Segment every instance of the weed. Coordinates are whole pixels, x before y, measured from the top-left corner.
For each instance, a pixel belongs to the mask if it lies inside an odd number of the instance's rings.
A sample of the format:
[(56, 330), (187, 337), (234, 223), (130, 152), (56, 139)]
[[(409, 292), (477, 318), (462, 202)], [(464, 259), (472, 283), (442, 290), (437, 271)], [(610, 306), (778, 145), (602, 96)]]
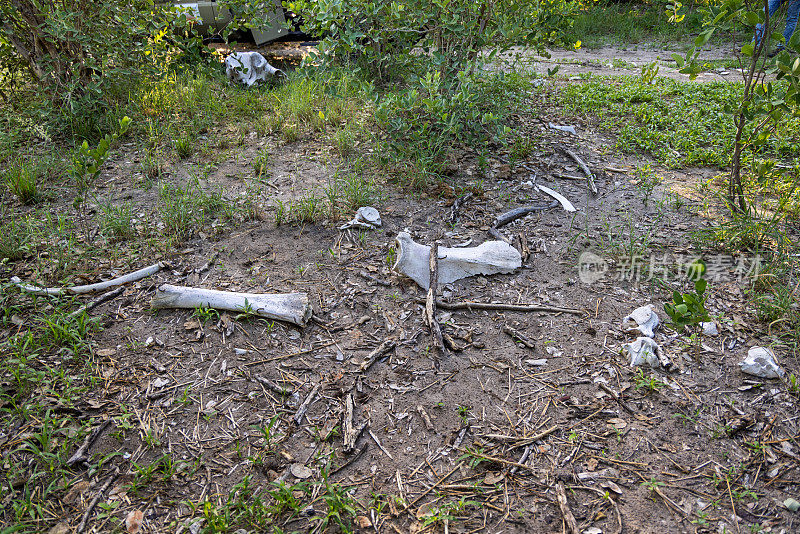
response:
[(255, 175), (260, 178), (261, 177), (267, 175), (267, 172), (269, 160), (269, 153), (267, 148), (262, 148), (255, 157), (253, 161), (253, 166)]
[(24, 258), (29, 251), (29, 245), (32, 233), (31, 227), (26, 220), (19, 220), (14, 217), (8, 218), (2, 217), (7, 221), (0, 225), (0, 261), (7, 259), (11, 261), (16, 261)]
[(116, 205), (109, 204), (102, 206), (102, 228), (105, 233), (114, 239), (120, 241), (132, 239), (136, 236), (136, 231), (133, 219), (133, 207), (129, 204)]
[(40, 197), (40, 193), (37, 185), (41, 177), (42, 171), (38, 166), (28, 162), (25, 162), (17, 164), (13, 164), (4, 171), (2, 175), (2, 180), (8, 188), (10, 192), (14, 195), (24, 204), (31, 204), (37, 201)]
[(214, 308), (203, 306), (202, 305), (195, 308), (194, 307), (193, 316), (197, 318), (200, 322), (204, 324), (210, 320), (213, 321), (218, 321), (220, 316), (218, 311)]
[(285, 144), (291, 144), (296, 142), (300, 139), (301, 135), (299, 126), (295, 124), (285, 124), (282, 129), (282, 138)]
[(174, 140), (174, 147), (176, 153), (180, 159), (187, 159), (193, 154), (195, 146), (196, 140), (189, 132), (183, 132), (179, 137)]
[(653, 476), (649, 480), (643, 481), (640, 485), (645, 488), (653, 492), (654, 492), (661, 487), (665, 485), (663, 482), (656, 480)]
[(645, 390), (646, 393), (650, 393), (655, 392), (661, 389), (666, 385), (663, 382), (652, 376), (645, 376), (642, 369), (637, 369), (637, 373), (634, 377), (635, 388), (638, 390)]
[(159, 194), (160, 199), (159, 210), (167, 234), (175, 235), (179, 238), (187, 238), (195, 231), (201, 228), (209, 217), (214, 215), (228, 205), (220, 191), (209, 194), (200, 187), (197, 178), (194, 182), (183, 187), (167, 182), (162, 182), (160, 187)]

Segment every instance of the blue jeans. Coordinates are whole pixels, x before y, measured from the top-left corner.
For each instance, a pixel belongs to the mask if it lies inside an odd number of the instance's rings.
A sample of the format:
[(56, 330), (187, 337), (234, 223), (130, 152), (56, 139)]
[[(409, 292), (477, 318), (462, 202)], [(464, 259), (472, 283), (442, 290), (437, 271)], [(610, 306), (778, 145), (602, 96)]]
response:
[[(786, 26), (783, 35), (786, 43), (788, 43), (794, 33), (800, 13), (800, 0), (768, 0), (768, 6), (770, 21), (774, 14), (781, 6), (784, 2), (788, 3), (786, 22)], [(759, 44), (763, 29), (763, 24), (759, 23), (756, 27), (756, 44)], [(778, 48), (783, 48), (783, 45), (779, 45)]]

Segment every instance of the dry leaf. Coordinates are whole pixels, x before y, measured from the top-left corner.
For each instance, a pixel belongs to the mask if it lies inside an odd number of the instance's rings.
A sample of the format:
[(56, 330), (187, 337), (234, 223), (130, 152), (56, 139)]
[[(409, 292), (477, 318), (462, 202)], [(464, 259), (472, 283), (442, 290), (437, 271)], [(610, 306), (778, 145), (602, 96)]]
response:
[(100, 349), (96, 351), (96, 354), (101, 357), (109, 357), (115, 355), (117, 351), (115, 349), (109, 348), (107, 349)]
[(137, 534), (141, 530), (143, 519), (143, 512), (140, 510), (132, 510), (127, 516), (125, 522), (126, 529), (129, 534)]

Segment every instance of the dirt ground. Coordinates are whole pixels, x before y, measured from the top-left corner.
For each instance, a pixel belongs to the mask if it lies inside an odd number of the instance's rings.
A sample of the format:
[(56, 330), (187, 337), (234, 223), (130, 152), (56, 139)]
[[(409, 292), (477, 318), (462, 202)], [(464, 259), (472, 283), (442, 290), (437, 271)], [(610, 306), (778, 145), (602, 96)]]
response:
[[(471, 155), (459, 160), (452, 181), (473, 194), (453, 216), (454, 193), (411, 194), (385, 182), (380, 210), (383, 226), (377, 231), (339, 231), (340, 221), (277, 227), (273, 219), (275, 199), (290, 199), (332, 181), (336, 159), (322, 141), (308, 136), (288, 145), (248, 134), (238, 155), (215, 168), (202, 183), (235, 198), (248, 190), (249, 163), (266, 143), (270, 150), (271, 199), (264, 203), (265, 217), (193, 238), (175, 252), (149, 258), (169, 261), (171, 267), (128, 287), (121, 296), (94, 309), (106, 328), (93, 339), (104, 380), (76, 408), (86, 419), (111, 420), (92, 443), (89, 454), (123, 453), (108, 461), (119, 470), (101, 502), (120, 503), (113, 514), (121, 520), (132, 510), (143, 510), (147, 532), (195, 532), (210, 525), (208, 514), (188, 503), (224, 503), (247, 475), (253, 488), (268, 489), (283, 480), (302, 504), (302, 515), (274, 517), (259, 531), (318, 532), (334, 485), (358, 500), (357, 532), (606, 532), (799, 532), (800, 519), (782, 503), (799, 495), (797, 400), (786, 381), (755, 379), (741, 372), (738, 365), (753, 345), (769, 346), (773, 341), (748, 313), (739, 259), (730, 259), (710, 282), (709, 307), (720, 334), (702, 337), (699, 348), (668, 326), (662, 304), (686, 284), (679, 267), (700, 254), (689, 233), (708, 224), (697, 212), (695, 183), (718, 172), (712, 169), (682, 170), (648, 193), (634, 171), (647, 160), (616, 154), (608, 133), (595, 130), (589, 118), (530, 116), (521, 109), (514, 127), (538, 142), (523, 164), (505, 166), (503, 150), (484, 175)], [(496, 217), (512, 208), (551, 201), (533, 185), (554, 188), (574, 204), (576, 213), (555, 209), (534, 213), (500, 230), (527, 252), (523, 267), (512, 274), (472, 277), (438, 288), (442, 302), (526, 304), (567, 308), (576, 312), (439, 309), (437, 318), (449, 343), (445, 355), (437, 349), (424, 319), (424, 290), (391, 269), (396, 234), (406, 229), (418, 243), (452, 246), (494, 239), (487, 233)], [(164, 283), (258, 293), (307, 292), (315, 315), (304, 328), (224, 314), (202, 322), (189, 310), (150, 310), (154, 289)], [(622, 330), (622, 317), (651, 303), (663, 323), (654, 336), (675, 369), (633, 368), (621, 346), (635, 338)], [(135, 169), (135, 147), (125, 147), (103, 180), (102, 198), (149, 204)], [(605, 74), (626, 70), (603, 66), (603, 60), (649, 61), (638, 51), (556, 53), (550, 62), (564, 60), (561, 74), (589, 70)], [(86, 472), (64, 497), (64, 521), (73, 526), (108, 478)], [(175, 476), (135, 488), (137, 466), (151, 465), (166, 455), (177, 465)], [(584, 282), (577, 267), (581, 252), (597, 253), (609, 270), (600, 280)], [(630, 252), (666, 266), (658, 281), (626, 264)], [(562, 149), (576, 152), (594, 170), (598, 195), (589, 194), (581, 169)], [(348, 399), (359, 434), (352, 451), (346, 453), (343, 441)], [(788, 373), (800, 371), (795, 355), (776, 347), (776, 356)], [(116, 264), (88, 275), (93, 282), (124, 271)], [(174, 163), (165, 179), (186, 180), (186, 163)], [(548, 128), (550, 122), (576, 125), (578, 136)], [(380, 346), (386, 348), (368, 368), (361, 363)], [(524, 335), (530, 347), (503, 331), (506, 326)], [(108, 531), (112, 523), (98, 520), (89, 529)]]

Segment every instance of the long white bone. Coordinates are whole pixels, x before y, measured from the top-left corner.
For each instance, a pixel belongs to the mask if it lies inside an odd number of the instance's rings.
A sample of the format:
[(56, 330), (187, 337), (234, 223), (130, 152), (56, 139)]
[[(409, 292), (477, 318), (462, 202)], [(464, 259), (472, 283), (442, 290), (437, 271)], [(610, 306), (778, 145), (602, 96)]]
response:
[(157, 290), (151, 302), (152, 307), (156, 309), (167, 308), (184, 308), (193, 309), (199, 307), (206, 307), (237, 312), (250, 312), (262, 317), (283, 321), (303, 326), (307, 323), (313, 313), (307, 293), (265, 294), (241, 293), (221, 291), (162, 284)]
[[(502, 241), (488, 241), (476, 247), (462, 248), (454, 248), (438, 247), (438, 284), (447, 284), (463, 278), (475, 275), (485, 275), (501, 273), (510, 273), (521, 266), (521, 255), (515, 248)], [(430, 284), (430, 267), (429, 263), (430, 247), (414, 242), (408, 233), (400, 232), (396, 238), (399, 248), (397, 260), (393, 269), (411, 278), (421, 287), (427, 290)]]

